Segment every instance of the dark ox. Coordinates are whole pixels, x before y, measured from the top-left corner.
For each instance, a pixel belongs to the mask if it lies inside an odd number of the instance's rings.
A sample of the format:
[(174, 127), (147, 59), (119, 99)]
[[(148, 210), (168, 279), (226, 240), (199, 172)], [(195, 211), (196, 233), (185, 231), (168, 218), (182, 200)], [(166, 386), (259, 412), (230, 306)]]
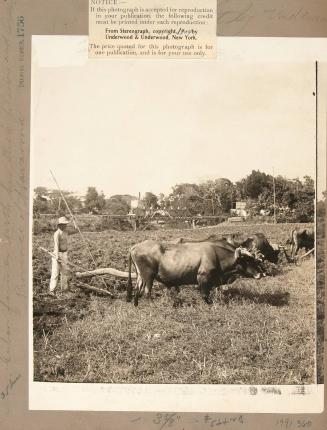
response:
[(298, 253), (298, 251), (302, 248), (303, 248), (307, 251), (309, 251), (314, 248), (314, 232), (313, 228), (303, 229), (299, 229), (297, 228), (292, 230), (291, 234), (291, 238), (286, 242), (291, 245), (291, 258), (294, 259)]
[(137, 306), (139, 297), (144, 291), (147, 297), (151, 299), (151, 291), (154, 280), (158, 281), (169, 288), (173, 287), (177, 288), (182, 285), (198, 284), (201, 296), (208, 304), (211, 287), (222, 284), (226, 273), (234, 271), (257, 279), (261, 277), (261, 271), (255, 258), (246, 250), (240, 247), (236, 247), (224, 241), (209, 241), (165, 244), (152, 240), (147, 240), (132, 247), (129, 256), (129, 274), (127, 290), (127, 301), (131, 301), (132, 295), (131, 267), (133, 262), (137, 273), (137, 277), (134, 298), (134, 305)]
[(277, 263), (280, 250), (277, 245), (277, 249), (274, 249), (266, 237), (263, 233), (256, 233), (249, 237), (245, 240), (240, 239), (240, 233), (235, 234), (231, 233), (223, 236), (222, 238), (217, 238), (216, 234), (213, 234), (204, 239), (190, 239), (180, 238), (174, 243), (197, 243), (205, 241), (218, 242), (225, 241), (237, 247), (246, 248), (252, 255), (257, 257), (257, 259), (266, 260), (271, 261), (269, 262)]
[(271, 262), (276, 264), (278, 261), (279, 249), (274, 249), (269, 242), (263, 233), (255, 233), (254, 235), (245, 240), (241, 245), (246, 248), (255, 255), (261, 254), (263, 260), (267, 260)]

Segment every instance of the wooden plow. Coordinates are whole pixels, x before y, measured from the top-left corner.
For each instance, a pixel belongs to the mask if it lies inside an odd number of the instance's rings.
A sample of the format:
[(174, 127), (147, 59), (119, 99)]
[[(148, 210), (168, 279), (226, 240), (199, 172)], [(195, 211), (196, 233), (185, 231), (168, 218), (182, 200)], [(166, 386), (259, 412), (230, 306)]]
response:
[(291, 257), (287, 254), (286, 250), (286, 246), (279, 244), (278, 245), (272, 244), (273, 249), (277, 250), (282, 251), (288, 263), (291, 263), (292, 261)]
[(288, 263), (294, 263), (297, 265), (299, 265), (302, 259), (311, 254), (314, 252), (314, 248), (313, 248), (305, 253), (305, 254), (299, 256), (297, 255), (294, 257), (289, 256), (286, 251), (287, 246), (279, 244), (272, 244), (272, 246), (275, 250), (279, 249), (278, 250), (282, 251), (285, 256)]
[[(127, 279), (128, 277), (128, 272), (122, 271), (112, 268), (99, 268), (101, 269), (96, 269), (91, 271), (77, 272), (76, 273), (76, 277), (79, 278), (87, 278), (100, 275), (110, 275), (121, 278)], [(131, 274), (131, 279), (136, 279), (136, 275), (133, 271)]]
[[(73, 263), (69, 262), (67, 264), (72, 268), (80, 270), (83, 270), (83, 272), (72, 272), (76, 278), (91, 277), (97, 274), (99, 275), (104, 274), (114, 274), (114, 276), (120, 276), (116, 273), (124, 274), (120, 277), (127, 278), (128, 276), (128, 272), (121, 272), (115, 269), (111, 269), (115, 274), (106, 272), (104, 273), (92, 273), (96, 272), (107, 269), (100, 269), (92, 271), (89, 271)], [(79, 283), (75, 285), (81, 289), (102, 295), (108, 296), (114, 299), (114, 295), (110, 291), (100, 288), (92, 286), (83, 283)], [(38, 248), (45, 252), (53, 258), (55, 258), (58, 262), (58, 260), (55, 254), (46, 249), (42, 247)]]
[(299, 256), (295, 256), (293, 260), (293, 261), (296, 265), (300, 265), (301, 260), (302, 260), (307, 256), (313, 253), (314, 252), (314, 248), (312, 248), (312, 249), (308, 251), (304, 254)]

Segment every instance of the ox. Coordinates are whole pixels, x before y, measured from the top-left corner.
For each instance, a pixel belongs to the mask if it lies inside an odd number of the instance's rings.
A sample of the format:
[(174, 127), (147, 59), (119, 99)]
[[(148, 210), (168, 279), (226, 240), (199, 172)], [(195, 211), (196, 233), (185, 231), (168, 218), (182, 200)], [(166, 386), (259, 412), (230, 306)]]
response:
[(174, 243), (197, 243), (206, 241), (217, 242), (225, 241), (237, 247), (245, 248), (253, 255), (263, 260), (267, 260), (274, 263), (278, 263), (278, 257), (281, 247), (278, 245), (274, 248), (263, 233), (255, 233), (253, 236), (249, 237), (245, 240), (241, 240), (239, 233), (235, 234), (231, 233), (231, 234), (224, 235), (221, 239), (217, 238), (215, 234), (213, 234), (204, 239), (190, 239), (180, 238)]
[(294, 259), (301, 248), (303, 248), (307, 251), (309, 251), (314, 248), (314, 232), (313, 228), (303, 229), (294, 228), (291, 233), (291, 238), (286, 242), (291, 245), (291, 258)]
[(259, 253), (264, 259), (276, 264), (278, 261), (279, 249), (274, 249), (269, 242), (266, 237), (263, 233), (256, 233), (244, 241), (241, 246), (247, 248), (248, 250), (256, 255)]
[(144, 291), (147, 297), (151, 299), (151, 291), (154, 279), (169, 288), (173, 287), (177, 288), (182, 285), (199, 284), (200, 293), (204, 301), (209, 303), (209, 294), (212, 287), (223, 284), (225, 273), (235, 271), (257, 279), (261, 277), (261, 270), (255, 258), (245, 249), (231, 245), (225, 241), (210, 241), (163, 244), (153, 240), (148, 240), (132, 246), (129, 256), (129, 273), (127, 289), (127, 302), (132, 300), (132, 290), (131, 267), (133, 262), (137, 273), (137, 278), (133, 304), (137, 307), (139, 297)]

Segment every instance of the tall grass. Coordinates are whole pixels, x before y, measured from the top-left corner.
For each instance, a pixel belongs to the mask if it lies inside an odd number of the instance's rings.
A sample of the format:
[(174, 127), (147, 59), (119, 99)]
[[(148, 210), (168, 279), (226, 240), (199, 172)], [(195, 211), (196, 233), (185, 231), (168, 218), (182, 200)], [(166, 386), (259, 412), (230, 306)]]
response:
[(305, 384), (314, 382), (315, 325), (314, 320), (314, 262), (310, 259), (297, 266), (285, 266), (278, 276), (259, 280), (241, 279), (236, 281), (226, 293), (218, 289), (212, 293), (213, 305), (209, 306), (203, 303), (195, 287), (183, 287), (181, 293), (181, 306), (176, 308), (166, 290), (156, 286), (153, 303), (142, 299), (138, 308), (124, 301), (124, 295), (117, 301), (92, 297), (85, 318), (74, 320), (65, 319), (47, 335), (46, 343), (44, 337), (35, 335), (35, 381), (135, 383), (265, 384)]

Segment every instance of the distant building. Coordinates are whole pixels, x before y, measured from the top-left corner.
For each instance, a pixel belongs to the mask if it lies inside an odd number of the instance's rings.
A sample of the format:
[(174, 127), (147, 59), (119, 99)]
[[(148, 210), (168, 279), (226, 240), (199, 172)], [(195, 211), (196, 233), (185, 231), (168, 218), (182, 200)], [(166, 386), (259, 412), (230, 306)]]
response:
[(84, 205), (84, 204), (86, 200), (86, 196), (84, 194), (78, 193), (70, 193), (71, 196), (76, 198), (81, 201), (83, 205)]
[(230, 211), (231, 214), (236, 216), (245, 217), (245, 219), (248, 215), (248, 214), (245, 208), (246, 208), (246, 202), (242, 201), (237, 201), (232, 203), (232, 208)]
[(132, 199), (130, 203), (131, 209), (134, 209), (138, 208), (139, 204), (140, 204), (140, 200), (138, 199)]
[(144, 203), (139, 199), (132, 199), (130, 205), (130, 210), (128, 215), (143, 216), (145, 215), (145, 211), (146, 212)]
[(154, 211), (151, 216), (152, 218), (161, 217), (167, 217), (171, 218), (171, 216), (167, 210), (163, 209), (158, 209)]

